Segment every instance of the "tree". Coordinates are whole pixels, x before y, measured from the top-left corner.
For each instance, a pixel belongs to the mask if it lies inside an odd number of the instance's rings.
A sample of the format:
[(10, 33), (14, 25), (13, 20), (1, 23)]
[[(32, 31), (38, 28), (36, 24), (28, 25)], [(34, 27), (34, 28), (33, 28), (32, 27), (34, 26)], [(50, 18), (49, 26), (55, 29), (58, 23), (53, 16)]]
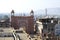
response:
[(8, 15), (6, 15), (2, 18), (5, 19), (9, 19)]

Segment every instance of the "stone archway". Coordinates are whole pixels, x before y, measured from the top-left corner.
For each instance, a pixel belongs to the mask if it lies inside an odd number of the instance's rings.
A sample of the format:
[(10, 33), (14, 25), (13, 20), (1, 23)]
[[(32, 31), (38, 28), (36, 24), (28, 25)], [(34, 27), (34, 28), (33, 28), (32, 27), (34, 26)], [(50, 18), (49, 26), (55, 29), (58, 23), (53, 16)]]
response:
[(26, 31), (26, 23), (21, 23), (20, 26), (20, 28), (24, 28), (22, 29)]
[(27, 28), (27, 24), (28, 25), (26, 20), (20, 20), (19, 22), (19, 26), (21, 29), (22, 27), (24, 31), (25, 30), (26, 32)]

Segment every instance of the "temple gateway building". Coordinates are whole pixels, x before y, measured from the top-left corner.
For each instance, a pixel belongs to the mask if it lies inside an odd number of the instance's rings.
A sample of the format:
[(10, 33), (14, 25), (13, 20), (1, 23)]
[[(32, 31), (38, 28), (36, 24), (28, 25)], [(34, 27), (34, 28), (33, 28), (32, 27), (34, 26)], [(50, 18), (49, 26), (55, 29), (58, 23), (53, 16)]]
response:
[(28, 33), (34, 33), (34, 14), (33, 10), (31, 10), (30, 15), (31, 16), (16, 16), (14, 15), (15, 13), (13, 9), (11, 12), (11, 27), (15, 27), (13, 28), (16, 29), (22, 28)]

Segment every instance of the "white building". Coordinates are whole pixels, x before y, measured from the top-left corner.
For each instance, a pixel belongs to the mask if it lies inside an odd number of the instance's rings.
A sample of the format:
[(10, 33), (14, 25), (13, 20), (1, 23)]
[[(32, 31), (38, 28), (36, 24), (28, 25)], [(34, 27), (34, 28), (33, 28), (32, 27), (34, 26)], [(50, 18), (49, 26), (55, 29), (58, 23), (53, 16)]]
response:
[(36, 22), (38, 26), (38, 30), (41, 35), (42, 33), (42, 31), (43, 27), (42, 22), (36, 21)]

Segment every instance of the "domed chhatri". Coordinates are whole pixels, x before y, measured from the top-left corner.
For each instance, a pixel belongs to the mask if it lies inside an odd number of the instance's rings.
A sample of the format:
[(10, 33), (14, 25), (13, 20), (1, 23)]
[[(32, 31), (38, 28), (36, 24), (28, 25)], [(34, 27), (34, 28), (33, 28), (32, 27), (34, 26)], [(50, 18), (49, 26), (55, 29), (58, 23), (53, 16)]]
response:
[(34, 12), (35, 11), (31, 10), (30, 15), (33, 16), (34, 16)]
[(13, 9), (11, 12), (11, 16), (12, 14), (14, 17), (14, 13), (15, 13)]

